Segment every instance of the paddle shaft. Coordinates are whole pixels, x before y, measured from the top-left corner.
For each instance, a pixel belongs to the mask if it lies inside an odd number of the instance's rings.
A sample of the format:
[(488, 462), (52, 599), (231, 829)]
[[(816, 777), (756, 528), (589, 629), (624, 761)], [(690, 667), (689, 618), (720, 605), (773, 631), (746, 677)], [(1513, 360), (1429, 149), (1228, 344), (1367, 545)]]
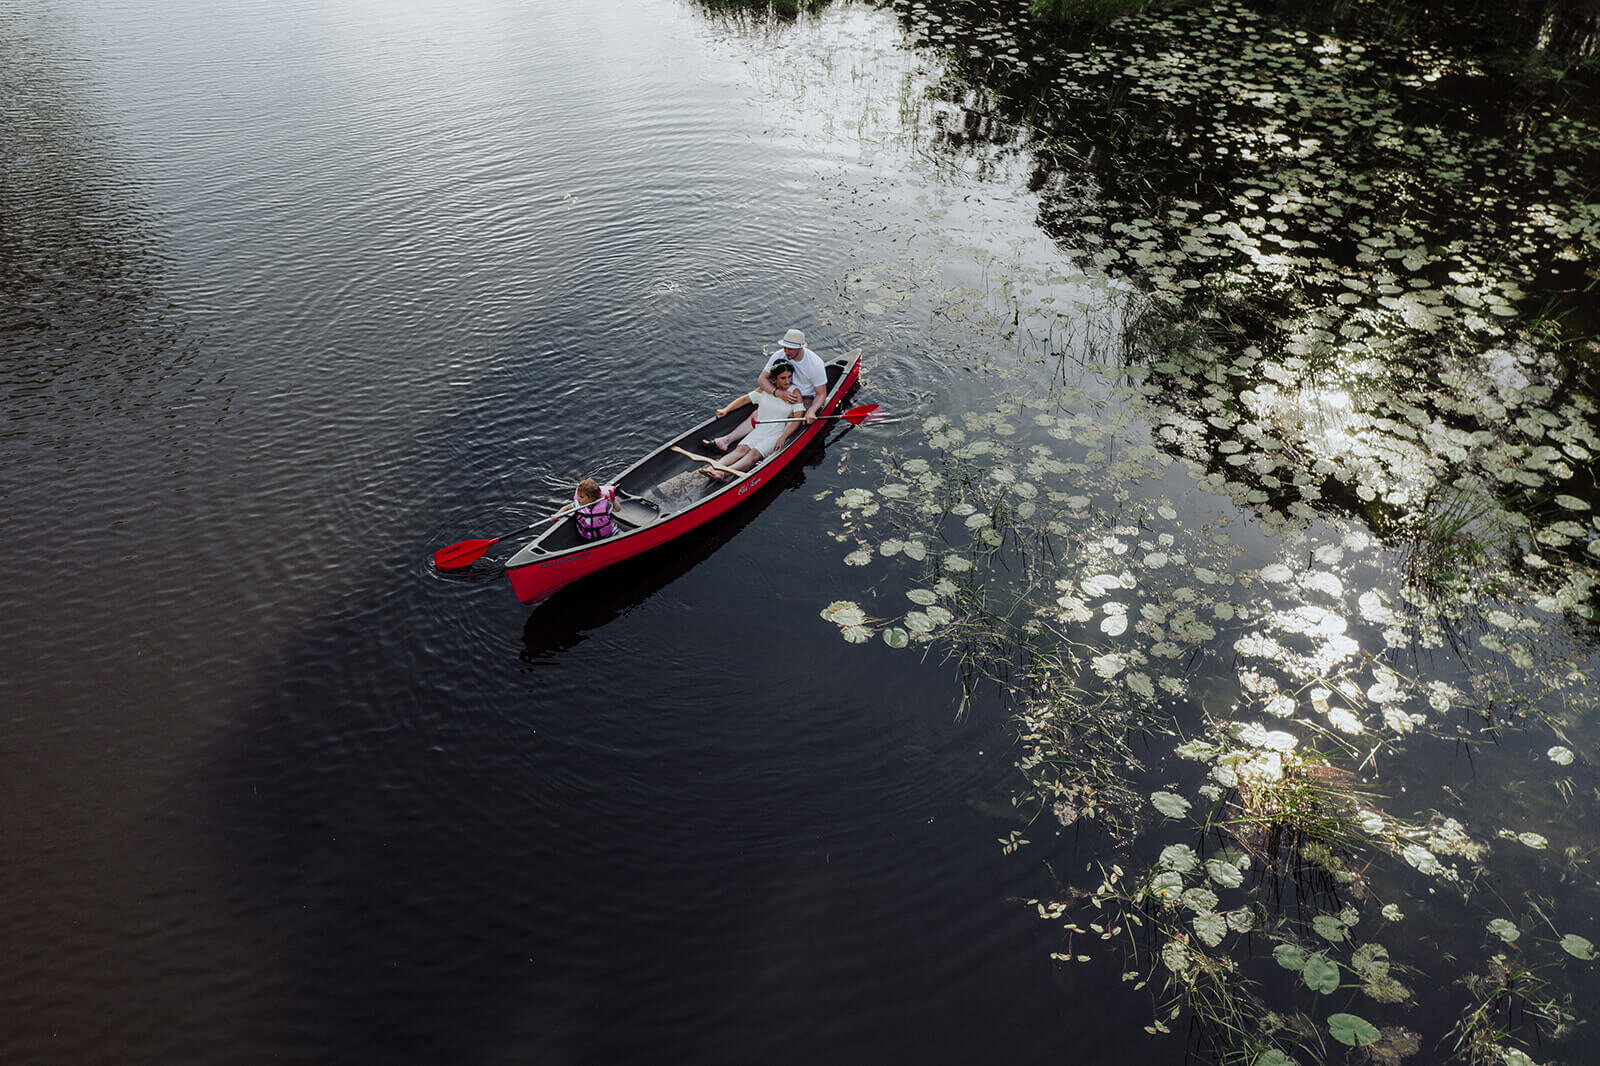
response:
[[(853, 424), (859, 424), (874, 415), (880, 409), (879, 405), (873, 404), (855, 408), (840, 414), (828, 414), (815, 416), (815, 420), (834, 419), (843, 419), (849, 421)], [(809, 421), (803, 417), (772, 420), (753, 420), (755, 424), (776, 424), (802, 422)]]

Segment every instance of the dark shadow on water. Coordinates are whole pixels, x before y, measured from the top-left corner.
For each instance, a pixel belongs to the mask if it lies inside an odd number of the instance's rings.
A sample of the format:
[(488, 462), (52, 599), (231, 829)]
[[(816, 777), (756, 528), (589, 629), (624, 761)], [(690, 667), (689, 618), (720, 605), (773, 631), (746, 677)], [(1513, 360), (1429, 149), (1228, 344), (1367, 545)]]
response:
[(732, 512), (661, 547), (622, 562), (563, 589), (533, 607), (523, 631), (522, 661), (532, 663), (578, 646), (592, 633), (638, 606), (712, 556), (723, 545), (735, 537), (783, 493), (798, 490), (805, 484), (805, 469), (818, 467), (826, 457), (827, 440), (820, 440), (809, 446), (806, 453), (756, 492), (754, 497)]

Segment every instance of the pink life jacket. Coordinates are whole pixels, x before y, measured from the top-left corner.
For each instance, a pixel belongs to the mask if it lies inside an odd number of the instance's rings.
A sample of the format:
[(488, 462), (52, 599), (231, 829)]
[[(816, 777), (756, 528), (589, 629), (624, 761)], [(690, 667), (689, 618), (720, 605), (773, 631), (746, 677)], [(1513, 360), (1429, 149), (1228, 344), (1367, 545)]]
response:
[(574, 513), (578, 533), (582, 538), (587, 540), (603, 538), (611, 535), (615, 531), (610, 510), (616, 491), (614, 486), (602, 486), (600, 498), (592, 503), (582, 503), (574, 492)]

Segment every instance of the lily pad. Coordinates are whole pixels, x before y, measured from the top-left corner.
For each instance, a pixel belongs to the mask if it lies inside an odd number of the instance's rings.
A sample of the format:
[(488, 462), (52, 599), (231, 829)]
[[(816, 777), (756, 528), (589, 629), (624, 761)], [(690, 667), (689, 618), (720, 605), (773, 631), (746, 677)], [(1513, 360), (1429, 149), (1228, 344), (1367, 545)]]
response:
[(1586, 938), (1575, 934), (1566, 934), (1560, 941), (1561, 948), (1570, 955), (1581, 960), (1593, 960), (1596, 956), (1596, 949), (1592, 942)]
[(1348, 1046), (1355, 1047), (1364, 1047), (1376, 1043), (1381, 1034), (1377, 1028), (1361, 1017), (1346, 1013), (1336, 1013), (1328, 1017), (1328, 1029), (1333, 1038)]
[(1151, 794), (1150, 798), (1153, 806), (1164, 815), (1171, 818), (1178, 818), (1184, 816), (1190, 808), (1190, 802), (1182, 796), (1170, 792), (1158, 791)]
[(1294, 971), (1303, 970), (1308, 958), (1308, 954), (1304, 949), (1297, 945), (1286, 943), (1280, 943), (1274, 950), (1273, 955), (1278, 964), (1284, 968)]
[(1340, 972), (1338, 966), (1320, 953), (1309, 955), (1301, 971), (1302, 979), (1308, 987), (1325, 995), (1330, 994), (1337, 990), (1340, 984)]
[(1487, 927), (1488, 931), (1499, 937), (1503, 942), (1512, 943), (1519, 937), (1521, 932), (1513, 922), (1503, 918), (1490, 920)]

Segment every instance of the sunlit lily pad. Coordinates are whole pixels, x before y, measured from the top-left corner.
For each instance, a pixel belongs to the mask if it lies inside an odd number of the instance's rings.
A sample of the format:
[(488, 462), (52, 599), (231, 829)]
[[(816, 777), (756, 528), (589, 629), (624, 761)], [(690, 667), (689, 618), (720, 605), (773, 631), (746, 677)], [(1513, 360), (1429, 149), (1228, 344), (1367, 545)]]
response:
[(1182, 796), (1167, 791), (1158, 791), (1151, 794), (1150, 799), (1153, 806), (1166, 817), (1173, 818), (1180, 818), (1187, 814), (1190, 807), (1190, 802)]
[(930, 605), (936, 602), (937, 596), (932, 590), (917, 588), (906, 591), (907, 598), (920, 605)]
[(883, 631), (883, 640), (889, 647), (898, 649), (907, 647), (909, 640), (909, 635), (905, 629), (894, 627)]
[(841, 627), (841, 633), (845, 640), (852, 643), (860, 643), (870, 640), (872, 635), (872, 630), (864, 625), (849, 625)]

